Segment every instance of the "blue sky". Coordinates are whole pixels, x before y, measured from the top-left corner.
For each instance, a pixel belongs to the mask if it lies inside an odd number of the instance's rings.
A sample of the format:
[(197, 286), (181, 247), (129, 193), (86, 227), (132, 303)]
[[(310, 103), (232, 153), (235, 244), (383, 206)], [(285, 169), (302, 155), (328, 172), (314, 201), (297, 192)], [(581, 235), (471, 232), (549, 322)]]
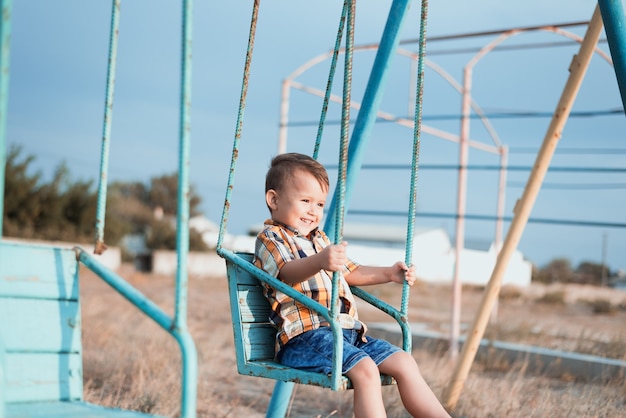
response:
[[(47, 176), (64, 160), (75, 179), (96, 179), (99, 168), (111, 2), (33, 0), (14, 3), (8, 129), (8, 142), (22, 144), (25, 153), (36, 155), (36, 168)], [(135, 0), (122, 2), (109, 177), (113, 180), (142, 181), (177, 170), (180, 65), (181, 2)], [(281, 81), (305, 62), (328, 51), (334, 44), (342, 2), (337, 0), (310, 2), (278, 0), (262, 2), (229, 231), (244, 234), (249, 226), (263, 221), (268, 216), (263, 200), (263, 175), (277, 147)], [(219, 222), (234, 134), (252, 2), (194, 2), (191, 182), (203, 199), (203, 209), (209, 218)], [(492, 52), (474, 68), (473, 97), (486, 113), (528, 111), (552, 113), (568, 76), (567, 68), (578, 47), (572, 46)], [(571, 0), (501, 2), (496, 0), (465, 1), (430, 1), (427, 35), (437, 36), (590, 20), (595, 1)], [(624, 174), (549, 173), (530, 217), (624, 223), (626, 196)], [(605, 241), (607, 262), (612, 269), (626, 268), (626, 231), (622, 228), (600, 228), (539, 224), (529, 224), (519, 248), (530, 261), (542, 265), (557, 257), (569, 258), (575, 266), (582, 261), (602, 262)], [(624, 167), (625, 121), (623, 114), (570, 119), (551, 165), (563, 167)], [(404, 211), (408, 172), (398, 171), (387, 174), (363, 171), (355, 190), (352, 208)], [(495, 118), (491, 121), (502, 142), (511, 148), (510, 165), (531, 166), (548, 127), (549, 117), (535, 118)], [(614, 110), (622, 107), (613, 68), (598, 55), (594, 56), (573, 112)], [(433, 71), (427, 68), (423, 103), (424, 124), (459, 135), (459, 120), (431, 120), (427, 117), (460, 114), (461, 97)], [(424, 169), (419, 174), (418, 211), (453, 214), (456, 203), (456, 172)], [(364, 163), (406, 163), (413, 131), (390, 123), (375, 126)], [(463, 67), (475, 53), (440, 54), (445, 50), (485, 46), (494, 36), (428, 43), (429, 58), (460, 83)], [(495, 215), (497, 177), (494, 172), (472, 171), (468, 178), (468, 214)], [(368, 1), (357, 2), (356, 44), (378, 43), (391, 0)], [(397, 56), (380, 109), (404, 117), (411, 97), (406, 59)], [(458, 163), (458, 145), (431, 135), (422, 135), (420, 165)], [(300, 92), (291, 92), (290, 121), (299, 122), (319, 120), (320, 99)], [(315, 134), (314, 127), (289, 128), (288, 150), (311, 153)], [(370, 53), (355, 54), (353, 98), (359, 100), (374, 56)], [(511, 216), (514, 203), (521, 196), (529, 172), (509, 172), (505, 216)], [(502, 45), (561, 42), (567, 39), (546, 31), (515, 35)], [(466, 240), (493, 240), (493, 222), (467, 221)], [(336, 164), (337, 127), (329, 125), (320, 160), (327, 164)], [(420, 2), (414, 2), (403, 28), (402, 39), (418, 38)], [(326, 83), (328, 61), (301, 76), (300, 81), (322, 90)], [(442, 227), (454, 235), (453, 219), (418, 218), (418, 226)], [(497, 165), (497, 157), (472, 149), (469, 164)], [(472, 120), (471, 138), (489, 143), (487, 132)], [(348, 219), (399, 223), (404, 219), (357, 219)], [(585, 26), (565, 28), (582, 37)], [(614, 152), (571, 153), (580, 148)], [(338, 106), (333, 106), (329, 119), (338, 119)], [(403, 46), (411, 52), (418, 48), (415, 44)], [(606, 42), (598, 46), (608, 53)]]

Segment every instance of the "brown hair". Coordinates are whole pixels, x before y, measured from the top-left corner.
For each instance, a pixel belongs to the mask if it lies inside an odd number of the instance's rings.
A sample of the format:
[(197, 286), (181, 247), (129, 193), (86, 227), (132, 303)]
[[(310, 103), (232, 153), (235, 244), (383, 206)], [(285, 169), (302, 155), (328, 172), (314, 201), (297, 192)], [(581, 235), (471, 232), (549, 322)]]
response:
[(329, 189), (329, 183), (328, 175), (325, 168), (319, 162), (307, 155), (298, 153), (285, 153), (278, 155), (272, 159), (270, 167), (266, 175), (265, 192), (271, 189), (279, 191), (284, 185), (288, 181), (292, 178), (294, 172), (298, 170), (302, 170), (313, 175), (317, 180), (322, 188)]

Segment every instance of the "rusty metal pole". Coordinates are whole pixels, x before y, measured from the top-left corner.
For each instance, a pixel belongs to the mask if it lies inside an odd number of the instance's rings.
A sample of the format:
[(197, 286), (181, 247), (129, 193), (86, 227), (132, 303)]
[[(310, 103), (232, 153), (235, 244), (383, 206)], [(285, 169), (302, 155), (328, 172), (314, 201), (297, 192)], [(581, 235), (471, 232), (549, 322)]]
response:
[(288, 122), (289, 106), (289, 102), (291, 83), (291, 79), (284, 79), (282, 83), (281, 90), (280, 120), (279, 133), (278, 147), (277, 152), (279, 154), (285, 153), (287, 148), (287, 136)]
[[(508, 158), (508, 146), (503, 146), (499, 148), (500, 156), (500, 166), (498, 188), (498, 195), (496, 212), (497, 216), (494, 243), (494, 248), (496, 255), (496, 259), (502, 248), (503, 224), (505, 201), (506, 185)], [(498, 300), (496, 299), (491, 313), (490, 322), (494, 324), (498, 322)]]
[(533, 206), (566, 122), (596, 46), (602, 27), (602, 19), (597, 5), (580, 48), (579, 53), (575, 55), (569, 69), (570, 74), (537, 157), (521, 199), (515, 205), (513, 219), (490, 279), (484, 293), (479, 310), (469, 334), (444, 396), (444, 404), (449, 411), (455, 408), (465, 381), (476, 354), (487, 324), (491, 310), (500, 290), (501, 280), (510, 259), (517, 246), (527, 222)]
[(498, 195), (496, 212), (497, 216), (495, 236), (494, 242), (498, 253), (502, 247), (503, 231), (503, 222), (505, 207), (506, 184), (507, 178), (508, 154), (508, 146), (503, 146), (499, 148), (500, 154), (500, 166), (498, 188)]
[(0, 0), (0, 9), (2, 13), (0, 27), (0, 239), (2, 239), (4, 204), (4, 190), (5, 178), (6, 156), (6, 142), (8, 99), (9, 87), (10, 63), (10, 46), (11, 34), (12, 4), (12, 0)]
[(457, 194), (457, 210), (455, 246), (455, 262), (451, 293), (451, 325), (449, 355), (451, 359), (456, 359), (458, 356), (460, 329), (461, 291), (461, 262), (464, 245), (465, 219), (467, 184), (468, 147), (470, 126), (469, 116), (471, 105), (471, 96), (472, 66), (469, 65), (464, 68), (464, 75), (462, 95), (462, 108), (461, 131), (459, 141), (459, 164)]

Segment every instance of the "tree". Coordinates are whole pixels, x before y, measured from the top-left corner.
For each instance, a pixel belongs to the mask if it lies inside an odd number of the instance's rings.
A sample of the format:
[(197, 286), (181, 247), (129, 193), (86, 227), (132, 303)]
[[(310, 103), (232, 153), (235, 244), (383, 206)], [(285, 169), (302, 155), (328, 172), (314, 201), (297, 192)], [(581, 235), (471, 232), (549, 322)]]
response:
[[(3, 235), (16, 237), (49, 240), (60, 240), (74, 242), (89, 242), (94, 239), (97, 201), (92, 181), (72, 182), (68, 168), (64, 162), (59, 164), (50, 182), (42, 184), (40, 172), (32, 174), (31, 164), (35, 161), (35, 157), (31, 155), (22, 158), (22, 147), (13, 144), (9, 150), (5, 171), (5, 184), (3, 226)], [(117, 243), (127, 230), (116, 217), (107, 217), (105, 224), (105, 232), (110, 242)]]
[(35, 221), (41, 211), (40, 202), (37, 196), (37, 189), (41, 173), (31, 174), (29, 169), (34, 157), (30, 156), (20, 160), (21, 147), (14, 145), (9, 150), (6, 162), (5, 177), (3, 227), (3, 234), (8, 235), (16, 235), (16, 231), (21, 231), (28, 236), (32, 235), (35, 225)]
[[(164, 215), (169, 216), (175, 216), (177, 212), (177, 208), (178, 172), (170, 174), (152, 178), (150, 183), (149, 198), (149, 204), (153, 210), (160, 207), (163, 211)], [(190, 215), (193, 216), (200, 214), (197, 207), (201, 204), (201, 199), (195, 192), (190, 185), (189, 204)]]
[(576, 281), (579, 283), (599, 285), (602, 285), (603, 269), (607, 269), (609, 268), (601, 264), (585, 261), (580, 263), (576, 270)]
[(533, 272), (532, 280), (544, 283), (559, 283), (557, 282), (565, 283), (571, 280), (573, 274), (570, 261), (568, 259), (558, 258), (553, 260), (546, 266), (542, 269)]
[(154, 218), (153, 211), (149, 203), (149, 190), (143, 183), (137, 182), (115, 182), (108, 186), (107, 210), (107, 214), (122, 220), (132, 226), (128, 232), (137, 233), (141, 233), (150, 225)]
[[(13, 144), (9, 150), (6, 166), (3, 224), (3, 235), (16, 237), (79, 242), (90, 242), (94, 239), (97, 205), (97, 198), (92, 181), (71, 181), (69, 170), (64, 162), (59, 165), (49, 183), (41, 183), (41, 173), (32, 174), (31, 165), (35, 160), (34, 156), (21, 157), (22, 148)], [(138, 182), (114, 182), (108, 187), (104, 239), (110, 245), (117, 245), (122, 237), (130, 233), (142, 233), (148, 237), (149, 248), (175, 249), (176, 237), (174, 219), (177, 209), (178, 174), (174, 173), (152, 178), (149, 185)], [(207, 250), (206, 246), (198, 234), (190, 231), (190, 250)], [(197, 215), (201, 199), (190, 186), (190, 215)], [(154, 213), (160, 207), (166, 216), (162, 219), (156, 219)]]

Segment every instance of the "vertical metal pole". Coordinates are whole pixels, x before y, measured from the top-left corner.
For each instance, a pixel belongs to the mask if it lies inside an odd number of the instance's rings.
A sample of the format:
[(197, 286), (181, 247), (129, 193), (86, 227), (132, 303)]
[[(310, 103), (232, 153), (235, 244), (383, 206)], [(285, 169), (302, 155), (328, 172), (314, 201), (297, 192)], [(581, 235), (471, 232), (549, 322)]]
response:
[(6, 381), (5, 362), (5, 348), (2, 341), (2, 337), (0, 334), (0, 418), (4, 418), (5, 414), (5, 395), (4, 397)]
[[(410, 4), (410, 0), (394, 0), (391, 7), (362, 101), (351, 138), (348, 153), (348, 161), (345, 202), (345, 207), (348, 208), (356, 179), (362, 165), (363, 154), (370, 136), (370, 132), (375, 122), (377, 111), (380, 106), (385, 83), (387, 78), (392, 57), (397, 49), (401, 27)], [(329, 236), (333, 236), (335, 227), (336, 196), (333, 196), (324, 229)]]
[[(350, 0), (344, 0), (344, 3), (331, 60), (329, 75), (326, 86), (318, 128), (312, 157), (317, 160), (319, 156), (319, 152), (328, 110), (328, 106), (331, 96), (338, 58), (339, 52), (347, 18), (352, 4)], [(353, 41), (348, 39), (349, 33), (346, 39), (345, 57), (350, 57), (350, 78), (352, 73), (351, 67), (353, 52)], [(345, 123), (349, 127), (349, 119), (350, 101), (347, 102), (348, 118)], [(342, 117), (345, 115), (346, 103), (344, 98), (342, 109)], [(353, 21), (348, 28), (352, 35), (354, 34)], [(342, 133), (345, 125), (342, 122)], [(345, 63), (349, 62), (346, 58)], [(345, 138), (342, 135), (342, 140)]]
[(2, 237), (4, 209), (4, 189), (5, 177), (6, 155), (6, 140), (8, 101), (9, 78), (10, 70), (10, 47), (11, 29), (12, 7), (12, 0), (0, 0), (2, 14), (0, 30), (0, 132), (0, 240)]
[(622, 0), (598, 0), (598, 4), (601, 14), (614, 67), (621, 95), (622, 103), (625, 110), (626, 108), (626, 18)]
[(463, 386), (483, 336), (492, 306), (499, 293), (501, 281), (509, 261), (519, 242), (533, 206), (566, 122), (596, 46), (602, 26), (602, 22), (598, 7), (596, 7), (578, 54), (574, 58), (569, 68), (570, 74), (545, 136), (521, 199), (515, 205), (514, 216), (495, 266), (484, 293), (480, 307), (467, 339), (444, 396), (444, 404), (449, 411), (455, 408)]
[(243, 121), (245, 106), (247, 98), (249, 76), (252, 61), (255, 37), (260, 5), (260, 0), (254, 0), (252, 15), (249, 33), (248, 49), (247, 49), (241, 90), (235, 135), (233, 142), (232, 157), (229, 171), (228, 182), (221, 219), (217, 245), (217, 253), (221, 252), (223, 242), (227, 227), (230, 208), (231, 197), (234, 186), (235, 173), (239, 154), (239, 147), (243, 125)]
[[(420, 27), (419, 34), (419, 53), (417, 63), (417, 70), (415, 88), (415, 101), (413, 137), (412, 167), (410, 179), (410, 191), (405, 244), (405, 264), (410, 267), (413, 263), (413, 243), (415, 234), (414, 230), (417, 205), (417, 188), (418, 172), (421, 138), (424, 72), (426, 49), (426, 32), (428, 9), (428, 0), (422, 0), (421, 5)], [(408, 322), (409, 288), (408, 283), (404, 282), (403, 285), (400, 311), (403, 318)], [(408, 352), (411, 352), (412, 344), (412, 337), (410, 332), (405, 332), (405, 328), (403, 325), (403, 349)]]
[(602, 253), (601, 258), (602, 262), (601, 279), (601, 287), (608, 287), (607, 270), (607, 258), (608, 240), (608, 236), (605, 230), (602, 235)]
[[(176, 287), (175, 326), (178, 330), (187, 331), (188, 272), (187, 265), (189, 246), (189, 189), (191, 106), (192, 37), (193, 0), (183, 0), (183, 21), (181, 55), (182, 66), (181, 71), (180, 119), (179, 136), (179, 154), (177, 210), (177, 264)], [(180, 414), (184, 417), (196, 417), (197, 371), (197, 355), (193, 341), (182, 346), (184, 353), (183, 364), (182, 409)]]
[(107, 191), (108, 177), (108, 168), (113, 105), (118, 42), (119, 34), (119, 16), (121, 0), (113, 0), (112, 5), (109, 51), (107, 71), (105, 107), (103, 127), (99, 181), (97, 197), (96, 230), (95, 246), (94, 253), (101, 254), (106, 250), (106, 246), (104, 242), (104, 235)]
[[(497, 216), (494, 243), (494, 248), (496, 255), (496, 259), (502, 247), (503, 226), (503, 222), (505, 202), (506, 182), (508, 158), (508, 147), (506, 146), (499, 147), (500, 155), (500, 165), (498, 189), (497, 205), (496, 212)], [(490, 322), (494, 324), (498, 322), (498, 300), (496, 299), (491, 313)]]
[(287, 413), (291, 396), (295, 385), (296, 384), (292, 382), (276, 381), (272, 396), (266, 413), (266, 418), (283, 418), (287, 416)]
[(470, 123), (469, 114), (471, 106), (471, 97), (472, 67), (468, 65), (464, 69), (464, 78), (462, 94), (462, 109), (461, 130), (459, 145), (459, 163), (457, 193), (457, 211), (455, 245), (455, 259), (451, 297), (451, 304), (450, 345), (449, 352), (450, 358), (455, 359), (458, 355), (460, 328), (461, 294), (461, 277), (462, 256), (464, 245), (465, 220), (466, 200), (467, 178), (467, 169), (469, 149), (469, 141)]
[(497, 208), (496, 207), (497, 218), (495, 236), (494, 242), (498, 251), (501, 247), (503, 235), (503, 222), (505, 203), (508, 157), (508, 146), (503, 146), (499, 148), (500, 154), (500, 165), (498, 189)]
[(286, 152), (287, 144), (288, 119), (289, 109), (289, 98), (290, 94), (291, 80), (285, 78), (282, 83), (281, 92), (280, 118), (279, 129), (279, 136), (277, 153), (281, 154)]

